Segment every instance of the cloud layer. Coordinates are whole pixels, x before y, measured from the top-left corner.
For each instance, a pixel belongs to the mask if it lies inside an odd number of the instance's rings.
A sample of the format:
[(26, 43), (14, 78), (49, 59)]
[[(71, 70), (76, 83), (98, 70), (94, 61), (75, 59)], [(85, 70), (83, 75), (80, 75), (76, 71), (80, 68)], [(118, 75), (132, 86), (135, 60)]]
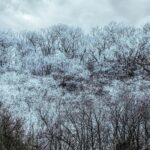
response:
[(33, 29), (37, 28), (46, 27), (55, 24), (60, 23), (77, 26), (80, 26), (85, 29), (88, 29), (94, 26), (107, 24), (111, 21), (121, 21), (126, 22), (130, 24), (137, 25), (141, 25), (146, 22), (150, 20), (150, 1), (148, 0), (91, 0), (36, 0), (0, 0), (0, 28), (24, 29)]

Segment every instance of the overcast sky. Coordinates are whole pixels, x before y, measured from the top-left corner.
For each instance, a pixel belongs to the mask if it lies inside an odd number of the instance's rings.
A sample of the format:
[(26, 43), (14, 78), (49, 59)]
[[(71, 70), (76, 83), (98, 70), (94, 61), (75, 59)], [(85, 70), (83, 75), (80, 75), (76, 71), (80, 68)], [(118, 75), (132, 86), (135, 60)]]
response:
[(61, 23), (70, 25), (79, 26), (86, 30), (94, 26), (101, 26), (108, 23), (112, 21), (123, 22), (134, 25), (141, 25), (146, 22), (150, 21), (150, 0), (0, 0), (0, 29), (6, 28), (19, 29), (32, 29), (50, 26), (56, 24)]

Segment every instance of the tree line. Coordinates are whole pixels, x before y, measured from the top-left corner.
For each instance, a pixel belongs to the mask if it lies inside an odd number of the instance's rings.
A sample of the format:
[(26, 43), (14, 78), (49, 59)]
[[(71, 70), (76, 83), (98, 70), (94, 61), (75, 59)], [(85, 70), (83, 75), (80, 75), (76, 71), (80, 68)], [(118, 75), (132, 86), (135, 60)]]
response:
[[(143, 26), (143, 28), (136, 28), (122, 24), (111, 23), (103, 27), (96, 27), (92, 29), (89, 33), (84, 33), (83, 29), (68, 26), (64, 25), (58, 25), (50, 27), (46, 29), (42, 29), (38, 31), (23, 31), (19, 33), (7, 32), (0, 32), (0, 62), (1, 72), (9, 71), (28, 72), (34, 75), (42, 76), (51, 74), (55, 70), (59, 70), (64, 71), (68, 64), (74, 63), (82, 67), (85, 71), (89, 71), (92, 77), (93, 75), (100, 73), (105, 76), (122, 80), (128, 78), (130, 78), (141, 75), (142, 76), (149, 76), (150, 72), (150, 52), (149, 48), (150, 42), (149, 43), (150, 35), (150, 24), (148, 23)], [(56, 57), (59, 58), (56, 61)]]

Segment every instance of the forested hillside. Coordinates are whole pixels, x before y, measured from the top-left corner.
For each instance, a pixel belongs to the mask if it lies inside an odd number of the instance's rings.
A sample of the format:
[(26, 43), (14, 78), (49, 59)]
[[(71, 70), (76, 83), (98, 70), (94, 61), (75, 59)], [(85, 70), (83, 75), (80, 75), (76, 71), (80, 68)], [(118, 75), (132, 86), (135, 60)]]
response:
[(0, 149), (5, 150), (150, 150), (150, 24), (148, 23), (142, 27), (138, 28), (124, 24), (113, 22), (105, 26), (92, 28), (88, 33), (79, 28), (60, 24), (36, 31), (22, 31), (18, 32), (8, 31), (0, 31)]

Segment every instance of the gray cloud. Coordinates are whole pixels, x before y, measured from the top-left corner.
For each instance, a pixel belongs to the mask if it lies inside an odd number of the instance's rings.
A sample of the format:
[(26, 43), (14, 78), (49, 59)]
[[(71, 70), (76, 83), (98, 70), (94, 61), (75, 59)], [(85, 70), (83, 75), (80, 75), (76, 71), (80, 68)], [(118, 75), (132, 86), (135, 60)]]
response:
[(0, 28), (24, 29), (28, 28), (32, 29), (49, 26), (54, 24), (61, 23), (83, 27), (84, 29), (88, 29), (94, 26), (106, 24), (111, 21), (123, 21), (129, 23), (129, 24), (140, 25), (149, 20), (150, 20), (150, 0), (87, 0), (31, 0), (0, 0)]
[(148, 0), (110, 0), (111, 3), (114, 9), (114, 11), (116, 11), (120, 16), (125, 18), (127, 20), (132, 23), (140, 23), (140, 21), (141, 21), (149, 16), (150, 16), (150, 1)]

